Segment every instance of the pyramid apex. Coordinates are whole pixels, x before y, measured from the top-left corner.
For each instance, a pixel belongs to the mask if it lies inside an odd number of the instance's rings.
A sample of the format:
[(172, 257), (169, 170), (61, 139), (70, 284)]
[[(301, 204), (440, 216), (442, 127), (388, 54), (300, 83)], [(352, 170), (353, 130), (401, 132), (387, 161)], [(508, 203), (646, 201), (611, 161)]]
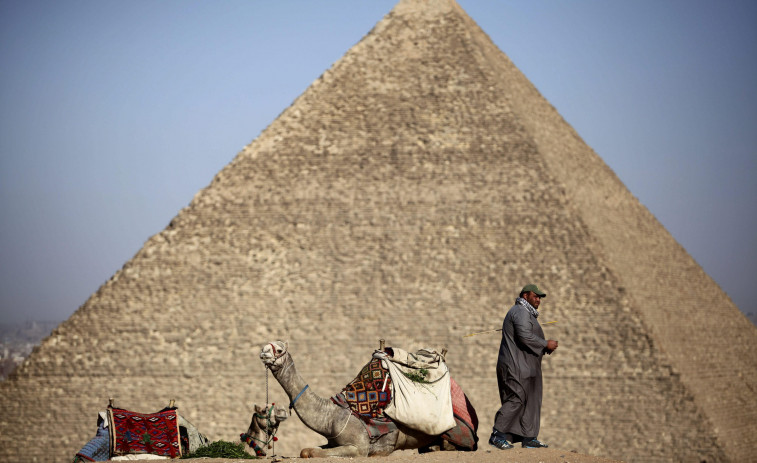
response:
[(416, 15), (420, 14), (426, 16), (431, 17), (447, 13), (453, 10), (461, 10), (455, 0), (400, 0), (395, 6), (392, 11), (396, 14), (403, 15), (411, 14), (412, 15)]

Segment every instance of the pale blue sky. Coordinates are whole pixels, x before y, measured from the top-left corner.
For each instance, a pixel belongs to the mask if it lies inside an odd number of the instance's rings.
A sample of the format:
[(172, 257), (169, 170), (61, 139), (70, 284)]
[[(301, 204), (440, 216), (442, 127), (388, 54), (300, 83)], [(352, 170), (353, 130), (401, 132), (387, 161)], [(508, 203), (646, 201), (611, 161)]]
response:
[[(66, 319), (156, 233), (160, 232), (183, 206), (320, 75), (356, 43), (394, 6), (395, 0), (284, 1), (113, 0), (0, 1), (0, 322)], [(616, 1), (458, 0), (460, 4), (697, 261), (745, 312), (757, 313), (757, 11), (757, 1), (652, 0)]]

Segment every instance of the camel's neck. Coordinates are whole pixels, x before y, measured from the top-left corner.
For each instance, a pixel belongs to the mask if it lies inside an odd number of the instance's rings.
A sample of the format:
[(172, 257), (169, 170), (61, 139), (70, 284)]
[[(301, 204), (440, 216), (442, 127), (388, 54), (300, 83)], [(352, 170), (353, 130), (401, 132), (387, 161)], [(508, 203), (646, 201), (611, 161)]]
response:
[(342, 428), (350, 413), (347, 409), (338, 406), (328, 399), (321, 398), (309, 387), (305, 389), (307, 384), (297, 372), (293, 361), (289, 353), (286, 353), (281, 368), (272, 373), (286, 392), (291, 402), (297, 398), (294, 406), (294, 410), (306, 426), (318, 433), (328, 438), (337, 435)]

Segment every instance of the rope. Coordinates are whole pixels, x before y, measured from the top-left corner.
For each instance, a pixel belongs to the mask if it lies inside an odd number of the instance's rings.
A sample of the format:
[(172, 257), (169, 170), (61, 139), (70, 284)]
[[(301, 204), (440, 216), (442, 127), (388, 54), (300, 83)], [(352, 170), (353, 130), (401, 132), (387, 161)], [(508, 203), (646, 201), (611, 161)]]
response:
[(246, 443), (256, 452), (256, 456), (260, 457), (265, 456), (264, 449), (263, 451), (263, 446), (256, 444), (256, 440), (264, 444), (266, 444), (258, 439), (248, 434), (244, 433), (240, 435), (241, 441)]
[(293, 361), (289, 363), (280, 371), (279, 375), (283, 376), (283, 375), (288, 369), (288, 368), (292, 366), (294, 362)]
[[(267, 417), (266, 428), (266, 432), (267, 440), (269, 436), (268, 431), (271, 424), (270, 418), (270, 414), (273, 412), (274, 404), (272, 404)], [(268, 379), (268, 375), (269, 369), (265, 367), (266, 373), (266, 406), (269, 402), (269, 394)], [(275, 443), (276, 439), (272, 435), (276, 433), (274, 431), (269, 440), (273, 440), (272, 449), (272, 454), (275, 455)]]
[(292, 410), (294, 407), (295, 403), (301, 396), (309, 386), (309, 385), (306, 384), (306, 385), (299, 393), (290, 403), (289, 405), (289, 409)]
[(352, 415), (352, 412), (348, 411), (347, 420), (346, 420), (344, 425), (341, 430), (338, 434), (328, 439), (335, 439), (344, 432), (349, 421)]

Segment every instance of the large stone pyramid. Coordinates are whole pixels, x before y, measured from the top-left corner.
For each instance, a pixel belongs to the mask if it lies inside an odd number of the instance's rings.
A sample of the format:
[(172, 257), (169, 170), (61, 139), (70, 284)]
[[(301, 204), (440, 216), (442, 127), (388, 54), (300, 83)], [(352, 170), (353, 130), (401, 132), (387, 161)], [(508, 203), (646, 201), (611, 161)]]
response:
[[(542, 316), (560, 322), (546, 329), (562, 348), (545, 361), (545, 393), (541, 437), (556, 447), (632, 461), (745, 461), (757, 459), (757, 331), (723, 292), (453, 0), (402, 0), (371, 32), (317, 80), (170, 222), (64, 323), (59, 326), (0, 389), (0, 461), (66, 462), (95, 432), (96, 415), (112, 396), (118, 406), (144, 412), (158, 410), (174, 397), (181, 412), (212, 440), (236, 440), (249, 422), (252, 402), (288, 402), (279, 385), (267, 376), (257, 356), (264, 342), (287, 339), (301, 375), (325, 398), (341, 390), (369, 359), (380, 338), (397, 347), (448, 347), (448, 367), (478, 410), (484, 440), (498, 404), (495, 370), (498, 335), (462, 336), (498, 326), (521, 285), (534, 281), (547, 290)], [(282, 425), (276, 453), (295, 456), (301, 446), (326, 443), (294, 418)]]

